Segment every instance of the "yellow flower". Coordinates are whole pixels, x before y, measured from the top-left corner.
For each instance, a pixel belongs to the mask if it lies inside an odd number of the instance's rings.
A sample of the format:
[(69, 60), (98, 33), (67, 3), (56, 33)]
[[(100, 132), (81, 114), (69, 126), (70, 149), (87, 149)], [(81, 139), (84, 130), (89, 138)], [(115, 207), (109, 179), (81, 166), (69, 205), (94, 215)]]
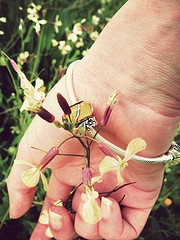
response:
[(97, 199), (99, 195), (97, 191), (95, 191), (93, 187), (86, 187), (86, 194), (82, 193), (82, 195), (81, 197), (84, 202), (82, 212), (82, 217), (85, 222), (89, 224), (95, 224), (99, 221), (101, 220), (102, 216), (101, 209), (98, 205), (96, 201), (96, 197)]
[(98, 192), (94, 190), (93, 186), (97, 181), (97, 183), (102, 182), (102, 178), (101, 176), (97, 176), (92, 178), (91, 169), (88, 167), (84, 167), (82, 170), (82, 177), (83, 183), (85, 190), (85, 194), (83, 193), (81, 197), (84, 202), (82, 212), (82, 217), (85, 222), (90, 224), (94, 224), (98, 222), (102, 218), (101, 209), (98, 205), (96, 201), (96, 198), (98, 198), (99, 194)]
[(67, 44), (66, 43), (66, 42), (62, 40), (63, 41), (59, 41), (59, 46), (58, 47), (60, 51), (61, 49), (62, 55), (66, 55), (70, 50), (71, 52), (71, 46)]
[(32, 84), (29, 82), (24, 73), (20, 70), (18, 66), (15, 62), (14, 60), (10, 60), (11, 63), (14, 69), (18, 74), (20, 78), (21, 82), (21, 87), (24, 91), (25, 96), (26, 96), (25, 100), (22, 105), (20, 109), (20, 111), (27, 110), (35, 112), (38, 112), (42, 106), (42, 102), (45, 98), (45, 93), (34, 88)]
[(54, 24), (54, 28), (56, 33), (59, 33), (59, 27), (62, 26), (62, 22), (59, 20), (59, 15), (56, 15), (56, 16)]
[(128, 159), (129, 161), (132, 157), (134, 155), (138, 152), (139, 152), (145, 149), (146, 147), (146, 143), (143, 139), (139, 138), (135, 138), (129, 143), (126, 150), (124, 159), (122, 159), (118, 156), (116, 156), (116, 158), (110, 156), (106, 156), (99, 165), (99, 169), (101, 176), (110, 171), (116, 171), (117, 177), (117, 185), (121, 185), (123, 182), (124, 181), (121, 175), (121, 172), (126, 168), (124, 167), (128, 166)]
[(27, 170), (22, 173), (21, 178), (24, 184), (29, 187), (35, 187), (38, 183), (40, 178), (42, 179), (43, 185), (46, 192), (48, 189), (48, 183), (46, 178), (42, 171), (49, 163), (49, 162), (53, 160), (55, 156), (59, 153), (59, 151), (56, 147), (52, 147), (45, 155), (41, 160), (40, 164), (39, 164), (36, 166), (26, 161), (22, 160), (17, 160), (17, 159), (13, 162), (16, 164), (23, 164), (31, 166), (31, 168)]
[(47, 180), (45, 176), (41, 170), (42, 170), (42, 165), (35, 166), (27, 161), (19, 160), (15, 159), (14, 162), (16, 164), (23, 164), (31, 166), (31, 168), (27, 170), (26, 170), (22, 173), (21, 178), (23, 182), (26, 186), (31, 188), (36, 186), (41, 178), (43, 183), (44, 190), (47, 191), (48, 189), (48, 184)]

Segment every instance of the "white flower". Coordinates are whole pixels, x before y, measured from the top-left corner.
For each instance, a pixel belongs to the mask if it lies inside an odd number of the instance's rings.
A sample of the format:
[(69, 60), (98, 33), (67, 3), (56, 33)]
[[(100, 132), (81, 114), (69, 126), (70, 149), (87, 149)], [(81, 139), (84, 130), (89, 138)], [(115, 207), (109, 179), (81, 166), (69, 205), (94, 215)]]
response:
[(124, 167), (128, 166), (128, 159), (129, 161), (132, 157), (134, 155), (138, 152), (144, 150), (146, 147), (146, 143), (143, 139), (139, 138), (135, 138), (129, 143), (126, 150), (124, 159), (122, 159), (118, 156), (115, 158), (108, 156), (105, 157), (100, 164), (99, 167), (100, 174), (103, 176), (106, 173), (110, 171), (116, 171), (117, 177), (117, 185), (121, 185), (123, 182), (124, 181), (121, 175), (121, 172), (126, 168)]
[(48, 183), (46, 178), (42, 171), (41, 172), (42, 165), (35, 166), (27, 161), (19, 160), (15, 159), (14, 162), (16, 164), (22, 164), (31, 166), (31, 168), (27, 170), (26, 170), (22, 173), (21, 178), (23, 182), (26, 186), (31, 188), (36, 186), (41, 178), (43, 183), (44, 189), (46, 192), (48, 189)]
[(61, 49), (62, 55), (66, 55), (70, 50), (71, 52), (71, 46), (70, 45), (66, 45), (66, 42), (64, 41), (60, 41), (59, 44), (58, 48), (59, 48), (60, 51)]
[(93, 15), (92, 18), (92, 22), (94, 25), (98, 25), (98, 24), (100, 20), (100, 18), (95, 15)]
[(85, 222), (89, 224), (95, 224), (99, 221), (101, 220), (102, 216), (101, 209), (98, 205), (96, 201), (96, 197), (97, 199), (99, 195), (97, 191), (95, 191), (93, 187), (89, 188), (88, 186), (86, 189), (86, 194), (82, 193), (82, 195), (81, 197), (84, 202), (82, 212), (82, 217)]
[(24, 93), (26, 97), (20, 109), (20, 111), (27, 110), (35, 112), (38, 112), (42, 106), (42, 102), (45, 98), (45, 93), (34, 88), (33, 86), (28, 80), (23, 72), (22, 73), (18, 66), (13, 59), (12, 61), (11, 59), (11, 63), (14, 69), (18, 74), (20, 78), (21, 82), (21, 87), (24, 91)]

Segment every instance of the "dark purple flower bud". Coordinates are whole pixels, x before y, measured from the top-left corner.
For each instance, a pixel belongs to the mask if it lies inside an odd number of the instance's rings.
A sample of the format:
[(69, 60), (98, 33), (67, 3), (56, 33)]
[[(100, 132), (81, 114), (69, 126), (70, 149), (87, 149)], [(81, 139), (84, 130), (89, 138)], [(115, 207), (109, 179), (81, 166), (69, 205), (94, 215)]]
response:
[(41, 160), (41, 161), (39, 165), (41, 166), (41, 170), (46, 166), (47, 166), (48, 163), (52, 161), (55, 156), (59, 154), (59, 149), (55, 148), (57, 147), (52, 147)]
[(106, 107), (103, 117), (101, 121), (101, 125), (104, 126), (106, 125), (109, 119), (110, 115), (112, 111), (112, 109), (109, 105), (108, 107)]
[(86, 185), (91, 186), (91, 180), (92, 176), (90, 168), (86, 167), (85, 167), (83, 168), (82, 169), (82, 177), (83, 185), (86, 186)]
[(71, 113), (71, 109), (65, 98), (59, 93), (57, 93), (57, 99), (59, 104), (63, 111), (66, 115), (70, 115)]
[(116, 158), (116, 156), (115, 152), (108, 147), (104, 142), (99, 142), (98, 145), (99, 149), (107, 156), (114, 157), (112, 158)]
[(40, 117), (50, 123), (52, 123), (55, 119), (54, 115), (51, 114), (51, 113), (41, 106), (37, 113)]

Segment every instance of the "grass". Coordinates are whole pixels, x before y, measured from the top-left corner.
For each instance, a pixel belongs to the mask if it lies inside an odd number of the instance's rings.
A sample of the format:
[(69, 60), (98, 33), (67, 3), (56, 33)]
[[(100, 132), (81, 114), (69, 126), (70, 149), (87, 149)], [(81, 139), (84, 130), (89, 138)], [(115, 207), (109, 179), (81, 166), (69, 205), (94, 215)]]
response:
[[(37, 77), (43, 78), (47, 93), (64, 73), (69, 63), (77, 59), (81, 59), (86, 52), (94, 42), (97, 36), (109, 20), (114, 14), (126, 1), (120, 0), (90, 0), (86, 1), (80, 0), (49, 0), (43, 1), (37, 0), (32, 3), (30, 0), (18, 0), (14, 1), (2, 0), (0, 6), (0, 49), (12, 58), (18, 62), (22, 70), (31, 81), (35, 81)], [(6, 58), (2, 54), (0, 57), (0, 134), (1, 138), (0, 157), (0, 239), (7, 240), (17, 240), (28, 239), (37, 221), (44, 197), (44, 193), (40, 188), (37, 192), (32, 206), (28, 212), (21, 219), (13, 220), (9, 218), (8, 209), (9, 205), (6, 184), (6, 180), (16, 155), (17, 147), (20, 140), (33, 118), (26, 111), (20, 114), (19, 109), (22, 103), (22, 92), (19, 87), (19, 82), (17, 78), (17, 74), (13, 71)], [(156, 239), (161, 240), (174, 240), (179, 239), (180, 233), (180, 223), (178, 214), (180, 207), (180, 168), (167, 166), (161, 193), (151, 213), (143, 231), (138, 239), (152, 240)], [(34, 20), (32, 20), (32, 9), (36, 9), (38, 14)], [(177, 142), (180, 142), (180, 129), (176, 136)], [(170, 205), (166, 204), (169, 200)]]

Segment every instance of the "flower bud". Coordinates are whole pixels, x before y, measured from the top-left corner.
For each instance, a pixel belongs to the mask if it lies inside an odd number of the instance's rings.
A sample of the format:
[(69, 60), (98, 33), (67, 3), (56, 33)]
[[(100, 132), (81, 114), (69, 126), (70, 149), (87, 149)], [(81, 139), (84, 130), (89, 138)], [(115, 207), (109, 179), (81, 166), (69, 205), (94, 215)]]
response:
[(106, 125), (109, 119), (110, 115), (112, 111), (112, 109), (109, 105), (108, 108), (107, 106), (103, 115), (103, 117), (101, 121), (101, 125), (103, 126), (107, 126)]
[(50, 123), (54, 122), (55, 119), (54, 115), (51, 114), (51, 113), (41, 106), (38, 111), (37, 114), (43, 119)]
[(107, 106), (103, 115), (103, 117), (101, 121), (101, 125), (104, 126), (106, 125), (110, 117), (112, 111), (116, 102), (117, 102), (118, 98), (117, 99), (118, 94), (115, 90), (109, 98), (108, 103), (107, 101)]
[(41, 165), (41, 170), (50, 162), (51, 162), (53, 158), (57, 155), (58, 155), (59, 151), (60, 150), (55, 147), (52, 147), (41, 160), (40, 164), (38, 165)]
[(108, 156), (112, 157), (116, 159), (116, 155), (114, 151), (109, 148), (104, 142), (99, 142), (98, 145), (99, 149), (107, 156)]
[(58, 128), (62, 128), (63, 126), (60, 121), (56, 120), (54, 120), (54, 125)]
[(82, 168), (82, 175), (83, 185), (85, 186), (89, 185), (87, 186), (91, 186), (91, 180), (92, 176), (90, 168), (86, 167)]
[(66, 115), (70, 115), (71, 113), (71, 109), (65, 98), (59, 93), (57, 93), (57, 99), (59, 104), (63, 111)]
[(10, 62), (14, 70), (18, 73), (20, 72), (20, 71), (19, 67), (13, 59), (11, 59)]

